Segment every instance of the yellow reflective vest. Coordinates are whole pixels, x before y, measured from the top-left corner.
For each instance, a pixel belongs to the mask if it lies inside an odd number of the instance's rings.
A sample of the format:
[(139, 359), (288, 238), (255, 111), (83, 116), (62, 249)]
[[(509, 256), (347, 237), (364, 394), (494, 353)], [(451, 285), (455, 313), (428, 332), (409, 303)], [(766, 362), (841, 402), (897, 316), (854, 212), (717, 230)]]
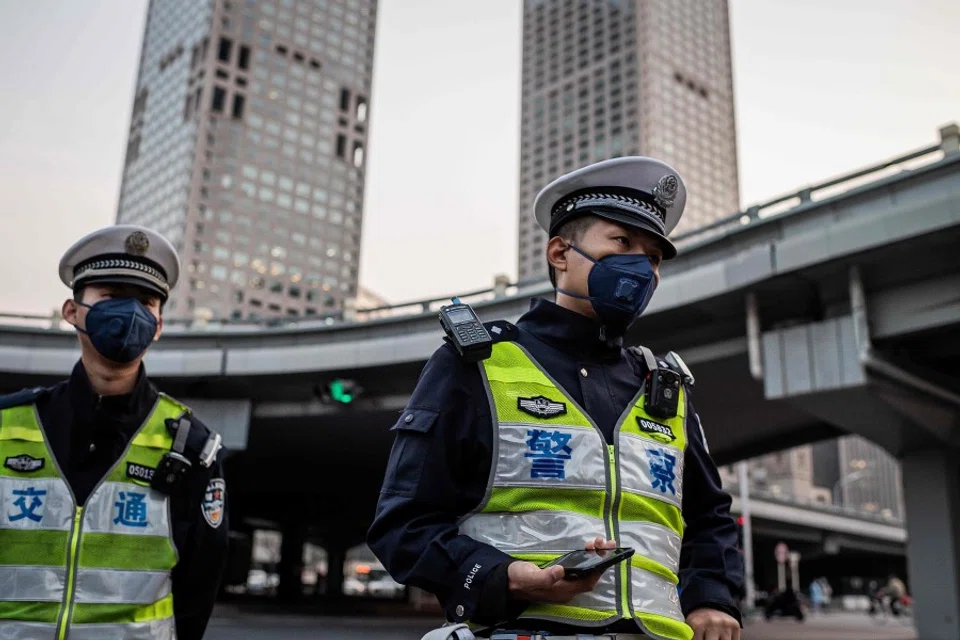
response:
[(684, 453), (686, 446), (685, 399), (681, 390), (678, 416), (668, 419), (655, 418), (644, 411), (644, 394), (640, 390), (616, 424), (614, 444), (609, 446), (595, 423), (519, 344), (509, 342), (495, 343), (491, 357), (480, 364), (494, 418), (494, 456), (485, 499), (475, 512), (462, 519), (459, 532), (496, 547), (516, 558), (543, 565), (601, 535), (635, 549), (634, 557), (605, 571), (595, 589), (563, 605), (533, 603), (519, 618), (520, 626), (540, 620), (564, 623), (579, 627), (600, 627), (622, 619), (632, 619), (646, 635), (667, 640), (691, 640), (693, 633), (682, 615), (678, 593), (678, 568), (684, 525), (681, 511)]
[(181, 416), (188, 409), (162, 393), (147, 419), (131, 440), (124, 454), (95, 488), (84, 505), (78, 505), (53, 456), (33, 403), (0, 410), (0, 555), (0, 638), (7, 640), (61, 640), (151, 639), (175, 640), (171, 572), (178, 559), (172, 536), (169, 496), (150, 488), (144, 470), (155, 469), (164, 453), (170, 450), (174, 441), (164, 421)]

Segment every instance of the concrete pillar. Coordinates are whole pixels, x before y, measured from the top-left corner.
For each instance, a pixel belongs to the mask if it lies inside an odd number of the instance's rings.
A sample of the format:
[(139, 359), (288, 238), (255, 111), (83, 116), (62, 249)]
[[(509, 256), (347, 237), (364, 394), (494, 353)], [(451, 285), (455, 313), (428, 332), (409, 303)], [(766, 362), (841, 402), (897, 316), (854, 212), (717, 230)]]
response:
[(343, 596), (343, 590), (345, 575), (344, 569), (346, 558), (346, 547), (341, 545), (331, 545), (327, 545), (327, 575), (325, 596), (335, 598)]
[(288, 525), (282, 532), (282, 537), (278, 570), (279, 575), (278, 596), (279, 600), (284, 603), (296, 603), (302, 599), (303, 589), (302, 585), (303, 551), (306, 538), (306, 529), (301, 525)]
[(902, 458), (902, 467), (908, 531), (907, 553), (908, 557), (909, 588), (914, 599), (914, 616), (919, 638), (926, 640), (955, 640), (960, 637), (960, 458), (955, 450), (945, 448), (911, 453)]

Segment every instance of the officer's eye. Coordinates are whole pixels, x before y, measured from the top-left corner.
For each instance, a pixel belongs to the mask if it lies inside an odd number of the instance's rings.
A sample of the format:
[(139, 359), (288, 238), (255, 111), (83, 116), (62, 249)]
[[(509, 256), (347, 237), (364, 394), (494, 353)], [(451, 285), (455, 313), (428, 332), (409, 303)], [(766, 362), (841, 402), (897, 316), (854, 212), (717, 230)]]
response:
[(614, 238), (615, 241), (619, 243), (623, 246), (625, 247), (629, 247), (630, 243), (630, 239), (626, 236), (619, 236)]

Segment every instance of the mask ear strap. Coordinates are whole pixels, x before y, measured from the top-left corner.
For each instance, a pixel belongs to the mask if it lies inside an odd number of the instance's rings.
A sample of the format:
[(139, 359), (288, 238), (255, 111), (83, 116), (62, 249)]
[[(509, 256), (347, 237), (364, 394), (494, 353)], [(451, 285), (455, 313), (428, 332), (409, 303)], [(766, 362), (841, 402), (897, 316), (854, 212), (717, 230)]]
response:
[(591, 296), (579, 294), (574, 293), (558, 287), (556, 291), (570, 297), (586, 300), (594, 300)]
[[(75, 304), (82, 307), (87, 308), (88, 310), (93, 308), (93, 306), (84, 303), (79, 301), (74, 300)], [(89, 334), (86, 330), (82, 328), (77, 325), (72, 325), (76, 330), (84, 334), (89, 335)]]
[[(571, 297), (590, 301), (594, 300), (592, 296), (573, 293), (564, 289), (557, 287), (556, 291)], [(567, 247), (575, 251), (594, 264), (599, 264), (599, 263), (575, 245), (571, 243), (567, 243)]]
[(575, 245), (571, 243), (568, 243), (568, 247), (571, 248), (589, 261), (594, 264), (598, 264), (598, 261), (594, 259), (579, 248)]

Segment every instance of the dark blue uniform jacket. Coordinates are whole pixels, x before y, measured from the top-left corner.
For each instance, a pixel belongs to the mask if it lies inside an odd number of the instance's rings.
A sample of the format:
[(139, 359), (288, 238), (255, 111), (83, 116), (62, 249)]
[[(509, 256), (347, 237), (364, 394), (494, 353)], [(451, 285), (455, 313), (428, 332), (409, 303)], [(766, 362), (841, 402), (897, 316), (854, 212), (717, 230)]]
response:
[[(118, 396), (99, 397), (93, 390), (82, 364), (78, 361), (70, 378), (48, 389), (29, 390), (8, 396), (0, 396), (0, 408), (34, 402), (51, 449), (79, 504), (85, 503), (96, 486), (124, 453), (131, 437), (144, 422), (158, 397), (158, 391), (148, 380), (142, 367), (135, 387), (131, 393)], [(222, 520), (217, 527), (210, 526), (203, 517), (201, 508), (208, 482), (214, 478), (223, 478), (222, 462), (227, 450), (222, 449), (210, 468), (199, 465), (199, 455), (211, 432), (194, 417), (185, 452), (186, 457), (193, 463), (187, 477), (171, 495), (171, 511), (174, 541), (180, 558), (172, 573), (172, 588), (177, 635), (180, 640), (201, 640), (211, 615), (225, 563), (228, 544), (228, 526), (225, 504)]]
[[(525, 605), (508, 597), (506, 568), (511, 558), (497, 549), (458, 533), (457, 520), (478, 506), (484, 495), (490, 471), (493, 431), (490, 408), (477, 364), (464, 363), (451, 345), (446, 343), (429, 359), (408, 406), (392, 429), (396, 434), (374, 522), (368, 534), (369, 545), (397, 581), (436, 593), (450, 620), (495, 624), (518, 615)], [(593, 320), (538, 298), (511, 330), (509, 338), (522, 345), (595, 421), (610, 443), (617, 420), (642, 385), (643, 366), (627, 351), (599, 339), (599, 327)], [(688, 405), (687, 442), (683, 475), (685, 532), (680, 561), (680, 599), (685, 614), (699, 607), (715, 608), (740, 618), (737, 602), (743, 589), (742, 559), (737, 548), (737, 526), (729, 514), (730, 498), (722, 489), (718, 472), (708, 453), (697, 416)], [(606, 631), (636, 632), (634, 624), (622, 621)]]

